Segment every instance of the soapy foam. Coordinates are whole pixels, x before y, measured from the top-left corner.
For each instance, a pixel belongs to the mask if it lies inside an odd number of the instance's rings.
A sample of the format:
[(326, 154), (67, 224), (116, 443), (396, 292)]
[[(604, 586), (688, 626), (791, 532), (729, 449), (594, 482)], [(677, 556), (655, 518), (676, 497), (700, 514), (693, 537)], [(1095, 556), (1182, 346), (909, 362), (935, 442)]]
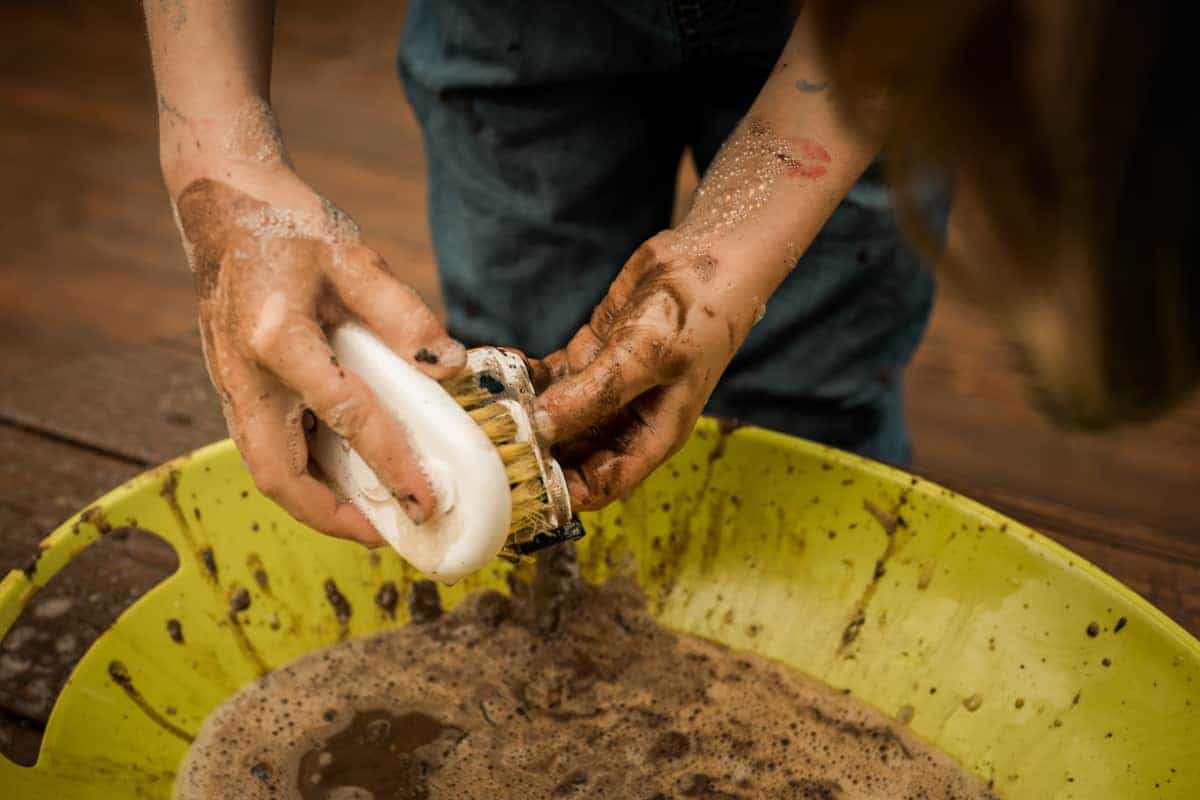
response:
[(250, 100), (238, 109), (221, 145), (222, 152), (228, 157), (263, 163), (278, 161), (290, 164), (277, 120), (270, 106), (265, 100), (256, 97)]
[(803, 181), (814, 181), (823, 175), (830, 157), (818, 144), (807, 140), (790, 141), (778, 135), (765, 120), (749, 119), (742, 123), (729, 138), (714, 159), (694, 194), (693, 203), (686, 220), (676, 228), (676, 244), (682, 252), (693, 255), (703, 255), (713, 242), (726, 236), (743, 223), (761, 213), (770, 200), (778, 180), (784, 176)]
[(228, 700), (209, 717), (183, 764), (174, 790), (177, 798), (300, 798), (304, 800), (382, 800), (386, 798), (745, 798), (995, 798), (987, 786), (895, 723), (850, 697), (770, 661), (659, 628), (644, 611), (637, 586), (619, 579), (599, 588), (580, 583), (570, 563), (541, 572), (530, 587), (516, 582), (512, 598), (493, 592), (477, 593), (452, 614), (422, 608), (422, 623), (314, 652), (273, 673)]

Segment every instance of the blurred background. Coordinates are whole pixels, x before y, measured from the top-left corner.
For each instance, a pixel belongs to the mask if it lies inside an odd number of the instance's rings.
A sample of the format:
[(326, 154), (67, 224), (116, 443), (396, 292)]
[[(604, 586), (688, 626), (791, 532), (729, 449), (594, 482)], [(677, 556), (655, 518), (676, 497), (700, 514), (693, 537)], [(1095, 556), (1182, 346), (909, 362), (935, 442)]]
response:
[[(0, 574), (26, 564), (42, 536), (95, 497), (150, 466), (226, 435), (200, 356), (191, 283), (158, 170), (155, 100), (139, 3), (12, 0), (0, 5), (0, 371)], [(988, 319), (944, 292), (906, 382), (917, 473), (962, 492), (1045, 533), (1130, 585), (1195, 634), (1200, 634), (1200, 406), (1196, 400), (1155, 425), (1087, 439), (1054, 431), (1028, 406), (1002, 341)], [(425, 217), (424, 172), (419, 134), (394, 71), (395, 50), (404, 14), (404, 2), (294, 0), (279, 4), (273, 99), (288, 147), (300, 174), (356, 218), (366, 238), (435, 308), (441, 306)], [(125, 530), (59, 576), (35, 610), (38, 625), (18, 626), (0, 646), (0, 752), (31, 755), (57, 689), (87, 645), (131, 600), (173, 570), (173, 555), (154, 538)], [(685, 205), (697, 178), (686, 159), (680, 169), (679, 204)]]

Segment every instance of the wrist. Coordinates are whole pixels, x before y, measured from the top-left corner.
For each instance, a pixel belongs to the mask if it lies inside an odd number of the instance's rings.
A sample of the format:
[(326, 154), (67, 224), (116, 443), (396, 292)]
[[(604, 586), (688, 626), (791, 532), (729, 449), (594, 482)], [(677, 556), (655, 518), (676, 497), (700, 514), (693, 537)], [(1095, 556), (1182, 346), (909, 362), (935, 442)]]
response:
[(245, 94), (224, 98), (212, 106), (206, 106), (204, 114), (192, 114), (159, 95), (160, 165), (166, 186), (173, 197), (195, 179), (206, 177), (237, 183), (263, 181), (284, 172), (291, 172), (291, 165), (274, 115), (268, 103), (258, 95)]
[(704, 265), (698, 272), (705, 276), (700, 285), (704, 293), (711, 293), (730, 299), (738, 298), (754, 305), (759, 304), (772, 294), (793, 267), (802, 249), (795, 244), (790, 231), (770, 223), (742, 229), (731, 235), (706, 235), (699, 224), (690, 225), (686, 218), (678, 227), (660, 234), (665, 250), (675, 256), (693, 260)]

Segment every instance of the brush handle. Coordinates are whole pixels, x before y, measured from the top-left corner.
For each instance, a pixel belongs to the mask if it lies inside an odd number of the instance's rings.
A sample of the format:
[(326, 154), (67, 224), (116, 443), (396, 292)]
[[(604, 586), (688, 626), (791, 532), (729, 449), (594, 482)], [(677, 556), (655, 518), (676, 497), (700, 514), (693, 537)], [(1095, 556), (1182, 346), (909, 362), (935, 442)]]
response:
[(490, 440), (442, 386), (396, 354), (365, 328), (349, 323), (334, 330), (329, 340), (340, 363), (363, 380), (405, 430), (410, 445), (437, 497), (437, 513), (423, 524), (415, 526), (388, 488), (343, 438), (319, 424), (311, 446), (314, 458), (338, 493), (356, 506), (390, 545), (404, 558), (426, 574), (449, 585), (483, 567), (499, 553), (507, 537), (511, 514), (511, 494), (503, 463)]

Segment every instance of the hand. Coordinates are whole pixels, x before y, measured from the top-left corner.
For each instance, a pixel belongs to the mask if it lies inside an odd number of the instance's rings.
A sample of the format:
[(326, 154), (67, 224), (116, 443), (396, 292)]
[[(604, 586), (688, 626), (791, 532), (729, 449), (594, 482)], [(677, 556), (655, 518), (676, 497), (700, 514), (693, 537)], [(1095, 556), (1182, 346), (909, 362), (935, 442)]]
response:
[(451, 338), (415, 292), (395, 279), (378, 253), (361, 243), (357, 227), (345, 214), (311, 190), (288, 168), (277, 166), (269, 170), (211, 170), (206, 173), (228, 175), (227, 182), (206, 176), (192, 177), (176, 198), (177, 217), (194, 277), (204, 349), (210, 376), (221, 398), (227, 424), (259, 489), (304, 523), (327, 533), (373, 545), (383, 542), (364, 516), (310, 473), (303, 420), (308, 409), (349, 442), (404, 505), (410, 517), (418, 523), (435, 513), (432, 489), (409, 448), (404, 431), (359, 377), (337, 363), (323, 330), (349, 318), (358, 319), (400, 355), (437, 380), (450, 377), (465, 366), (465, 348)]
[(643, 244), (624, 266), (586, 326), (564, 348), (533, 364), (535, 382), (546, 387), (538, 400), (537, 425), (542, 438), (556, 444), (575, 508), (592, 511), (626, 494), (684, 444), (718, 380), (762, 309), (761, 300), (729, 279), (711, 253), (687, 246), (687, 239), (667, 230)]

